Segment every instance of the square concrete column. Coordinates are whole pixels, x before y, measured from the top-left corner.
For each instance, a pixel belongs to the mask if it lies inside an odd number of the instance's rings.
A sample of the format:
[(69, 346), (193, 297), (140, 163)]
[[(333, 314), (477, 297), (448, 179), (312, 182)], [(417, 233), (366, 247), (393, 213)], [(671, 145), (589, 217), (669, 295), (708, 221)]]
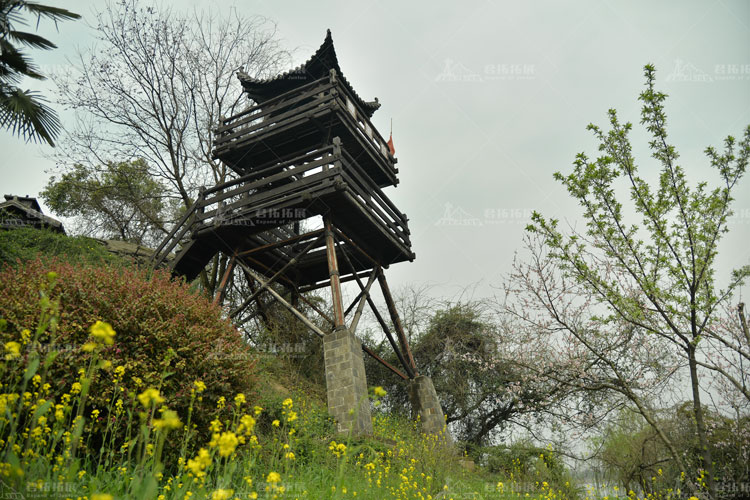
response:
[(323, 338), (328, 408), (331, 415), (335, 418), (338, 432), (345, 433), (351, 432), (356, 435), (367, 434), (372, 434), (373, 430), (361, 342), (347, 328), (338, 328)]
[(445, 432), (445, 438), (451, 442), (451, 438), (447, 430), (445, 419), (434, 385), (430, 377), (419, 375), (409, 382), (409, 394), (412, 405), (412, 414), (415, 419), (419, 416), (422, 431), (426, 434), (440, 434)]

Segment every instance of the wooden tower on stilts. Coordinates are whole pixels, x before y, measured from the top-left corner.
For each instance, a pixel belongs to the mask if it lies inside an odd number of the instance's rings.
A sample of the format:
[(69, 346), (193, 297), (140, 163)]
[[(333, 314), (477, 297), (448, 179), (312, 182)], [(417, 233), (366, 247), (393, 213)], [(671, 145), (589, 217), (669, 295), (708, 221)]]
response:
[[(260, 81), (240, 72), (238, 76), (246, 94), (256, 105), (219, 123), (212, 153), (238, 175), (234, 180), (200, 191), (198, 199), (154, 253), (154, 266), (161, 265), (173, 250), (176, 254), (170, 265), (173, 273), (193, 280), (218, 252), (230, 258), (215, 299), (221, 301), (232, 272), (239, 270), (257, 287), (229, 315), (236, 317), (262, 293), (269, 293), (323, 340), (328, 406), (341, 432), (372, 433), (363, 351), (409, 383), (412, 402), (425, 432), (436, 433), (444, 430), (444, 418), (431, 379), (419, 375), (384, 274), (389, 265), (414, 259), (406, 218), (381, 190), (398, 184), (396, 162), (388, 145), (369, 120), (381, 104), (362, 100), (342, 74), (329, 30), (323, 44), (306, 63), (274, 78)], [(402, 366), (392, 366), (361, 343), (355, 333), (365, 305), (370, 307)], [(331, 324), (328, 331), (320, 328), (295, 307), (296, 300), (305, 301), (303, 293), (326, 287), (331, 288), (332, 316), (311, 303), (306, 303)], [(376, 280), (383, 293), (394, 333), (371, 298), (371, 290)], [(344, 308), (341, 283), (355, 281), (360, 290), (351, 304)], [(323, 220), (320, 228), (302, 232), (300, 221), (316, 217)], [(295, 300), (287, 300), (271, 284), (282, 286)]]

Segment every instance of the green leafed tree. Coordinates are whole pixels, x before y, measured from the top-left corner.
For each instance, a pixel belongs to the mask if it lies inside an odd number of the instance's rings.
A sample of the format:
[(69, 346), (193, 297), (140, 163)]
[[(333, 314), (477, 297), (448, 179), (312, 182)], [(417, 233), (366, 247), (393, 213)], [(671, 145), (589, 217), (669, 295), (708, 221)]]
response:
[[(649, 64), (645, 68), (645, 89), (638, 97), (642, 104), (641, 122), (651, 136), (649, 146), (659, 170), (658, 181), (651, 186), (641, 174), (630, 143), (631, 123), (622, 123), (614, 109), (609, 111), (609, 131), (592, 124), (588, 128), (599, 142), (599, 156), (592, 160), (584, 153), (577, 154), (572, 174), (555, 173), (555, 177), (581, 205), (586, 223), (585, 231), (563, 230), (557, 220), (535, 213), (528, 229), (540, 236), (549, 250), (549, 258), (566, 277), (575, 281), (596, 307), (590, 319), (606, 332), (610, 324), (621, 323), (629, 325), (630, 343), (642, 336), (657, 336), (683, 361), (692, 396), (692, 412), (710, 496), (715, 499), (714, 462), (708, 442), (705, 413), (700, 394), (706, 387), (704, 369), (723, 375), (710, 360), (714, 349), (734, 349), (736, 355), (747, 357), (750, 353), (746, 342), (737, 344), (721, 337), (722, 308), (750, 273), (750, 265), (735, 270), (723, 291), (716, 284), (714, 269), (720, 240), (726, 232), (734, 195), (745, 172), (750, 154), (750, 126), (745, 130), (741, 141), (727, 136), (722, 151), (709, 146), (704, 152), (718, 177), (718, 184), (712, 187), (706, 182), (691, 183), (676, 148), (669, 142), (665, 104), (666, 94), (655, 89), (655, 68)], [(733, 377), (741, 391), (745, 375)]]
[(145, 161), (140, 159), (130, 162), (110, 163), (95, 170), (78, 165), (61, 175), (59, 179), (53, 176), (41, 194), (46, 203), (55, 213), (68, 217), (75, 217), (81, 226), (81, 231), (89, 235), (120, 239), (141, 244), (151, 244), (161, 236), (154, 228), (161, 227), (171, 208), (161, 195), (163, 188), (150, 174)]
[(31, 32), (18, 30), (17, 26), (27, 26), (26, 15), (35, 16), (37, 27), (42, 17), (53, 21), (78, 19), (80, 16), (65, 9), (19, 0), (0, 0), (0, 126), (28, 140), (43, 141), (54, 147), (54, 141), (60, 130), (60, 122), (54, 110), (49, 107), (41, 94), (34, 91), (21, 89), (19, 85), (25, 77), (40, 80), (45, 79), (23, 48), (33, 48), (47, 50), (53, 49), (57, 46), (47, 39)]

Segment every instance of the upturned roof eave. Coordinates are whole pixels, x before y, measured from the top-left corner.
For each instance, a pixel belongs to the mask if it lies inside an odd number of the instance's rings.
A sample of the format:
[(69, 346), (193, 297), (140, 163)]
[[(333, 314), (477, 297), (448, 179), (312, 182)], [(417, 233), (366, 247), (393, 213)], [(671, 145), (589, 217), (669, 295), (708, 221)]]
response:
[(264, 79), (255, 78), (242, 71), (238, 71), (237, 75), (245, 91), (251, 99), (260, 104), (285, 92), (292, 90), (296, 87), (315, 80), (325, 77), (330, 69), (334, 69), (342, 82), (347, 89), (358, 102), (360, 106), (370, 117), (381, 106), (377, 99), (370, 101), (364, 101), (356, 92), (343, 74), (338, 61), (333, 43), (330, 29), (329, 29), (323, 43), (313, 55), (304, 63), (272, 78)]

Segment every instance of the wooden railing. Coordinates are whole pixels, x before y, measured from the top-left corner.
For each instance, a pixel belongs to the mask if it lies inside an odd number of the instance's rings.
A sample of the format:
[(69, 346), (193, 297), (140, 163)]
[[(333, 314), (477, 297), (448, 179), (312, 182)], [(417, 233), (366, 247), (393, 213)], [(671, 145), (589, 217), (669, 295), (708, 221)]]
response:
[(301, 118), (307, 113), (323, 106), (335, 103), (341, 109), (346, 110), (351, 126), (371, 149), (373, 153), (386, 160), (392, 168), (394, 161), (386, 142), (374, 126), (355, 98), (337, 76), (334, 69), (328, 76), (294, 89), (221, 121), (220, 125), (215, 131), (216, 137), (215, 141), (214, 158), (239, 147), (244, 143), (250, 141), (257, 135), (267, 132), (274, 127), (280, 126)]
[(367, 211), (377, 218), (379, 222), (397, 236), (406, 247), (411, 247), (407, 222), (407, 218), (371, 179), (358, 167), (356, 162), (343, 148), (340, 152), (342, 159), (342, 174), (349, 187), (355, 194), (357, 202)]
[(342, 147), (340, 138), (334, 138), (333, 144), (290, 160), (255, 171), (209, 189), (200, 191), (198, 198), (156, 250), (154, 254), (154, 265), (159, 265), (189, 234), (198, 235), (223, 225), (239, 225), (245, 217), (256, 217), (260, 210), (277, 207), (288, 201), (307, 195), (312, 196), (325, 184), (331, 185), (338, 180), (343, 181), (352, 199), (386, 232), (392, 235), (407, 248), (411, 247), (406, 218)]

